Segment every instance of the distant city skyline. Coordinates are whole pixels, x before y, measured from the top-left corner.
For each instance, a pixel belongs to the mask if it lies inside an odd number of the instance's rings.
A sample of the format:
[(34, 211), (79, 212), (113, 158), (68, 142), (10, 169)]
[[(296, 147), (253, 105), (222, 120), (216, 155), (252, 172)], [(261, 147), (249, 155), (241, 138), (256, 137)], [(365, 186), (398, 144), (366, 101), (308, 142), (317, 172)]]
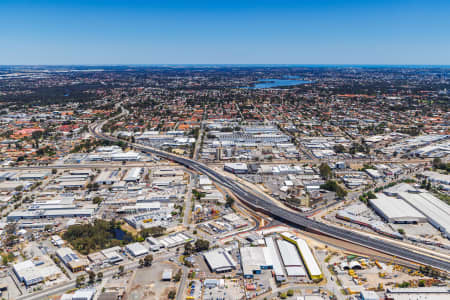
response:
[(268, 0), (250, 1), (135, 1), (98, 0), (64, 1), (49, 0), (43, 1), (3, 0), (0, 4), (0, 44), (0, 65), (141, 65), (238, 64), (339, 65), (450, 65), (450, 41), (447, 37), (450, 26), (450, 1), (426, 1), (410, 0), (386, 1), (326, 0), (304, 1)]

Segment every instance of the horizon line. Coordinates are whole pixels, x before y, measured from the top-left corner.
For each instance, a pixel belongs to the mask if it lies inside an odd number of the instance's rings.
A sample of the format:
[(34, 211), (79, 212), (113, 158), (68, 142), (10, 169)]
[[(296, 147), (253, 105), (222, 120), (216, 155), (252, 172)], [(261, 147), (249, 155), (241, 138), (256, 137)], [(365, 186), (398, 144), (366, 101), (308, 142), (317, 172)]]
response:
[(137, 63), (125, 64), (90, 64), (80, 63), (78, 64), (0, 64), (0, 67), (62, 67), (85, 66), (91, 67), (106, 66), (111, 67), (118, 66), (116, 67), (125, 66), (371, 66), (394, 67), (450, 67), (450, 64), (372, 64), (368, 63), (366, 64), (356, 63), (346, 64), (348, 63), (341, 64), (337, 63), (311, 64), (283, 63), (252, 63), (248, 64), (244, 63), (155, 63), (149, 64), (143, 63), (135, 64)]

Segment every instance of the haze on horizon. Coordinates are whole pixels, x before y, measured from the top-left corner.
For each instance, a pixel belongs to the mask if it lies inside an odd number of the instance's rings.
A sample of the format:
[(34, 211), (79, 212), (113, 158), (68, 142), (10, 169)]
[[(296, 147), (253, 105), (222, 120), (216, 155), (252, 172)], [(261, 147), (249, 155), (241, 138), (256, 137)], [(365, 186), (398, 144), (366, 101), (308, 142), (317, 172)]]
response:
[(309, 1), (269, 1), (265, 0), (253, 1), (135, 1), (98, 0), (64, 1), (48, 0), (44, 1), (4, 0), (0, 4), (0, 65), (13, 65), (126, 64), (339, 64), (450, 65), (450, 42), (448, 38), (450, 2), (441, 0), (431, 1), (406, 0), (390, 1), (321, 0)]

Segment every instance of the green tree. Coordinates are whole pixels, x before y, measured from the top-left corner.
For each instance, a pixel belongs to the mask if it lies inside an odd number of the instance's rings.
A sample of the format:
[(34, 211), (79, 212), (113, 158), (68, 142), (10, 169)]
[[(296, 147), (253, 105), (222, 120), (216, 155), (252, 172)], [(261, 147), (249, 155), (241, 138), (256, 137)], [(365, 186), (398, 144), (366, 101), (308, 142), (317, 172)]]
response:
[(149, 254), (145, 256), (144, 259), (144, 265), (147, 266), (151, 266), (151, 265), (153, 261), (153, 255), (151, 254)]
[(89, 284), (91, 284), (95, 282), (96, 276), (95, 272), (91, 271), (86, 272), (88, 273), (89, 279)]
[(171, 299), (175, 299), (176, 293), (176, 291), (174, 290), (170, 290), (168, 294), (168, 298)]
[(229, 195), (227, 195), (226, 198), (226, 204), (228, 207), (232, 207), (232, 206), (234, 203), (234, 198)]
[(194, 252), (194, 248), (192, 244), (192, 242), (189, 242), (184, 245), (184, 255), (190, 255)]
[(85, 282), (85, 276), (83, 275), (79, 275), (76, 279), (76, 286), (78, 287), (82, 286)]
[(210, 245), (209, 241), (201, 239), (197, 239), (195, 243), (195, 249), (198, 253), (199, 252), (210, 249), (209, 248), (209, 244)]
[(173, 279), (175, 282), (179, 282), (181, 278), (182, 274), (182, 270), (180, 268), (174, 276), (173, 275)]
[(165, 228), (161, 226), (154, 226), (156, 227), (146, 228), (142, 230), (141, 230), (140, 234), (144, 239), (150, 236), (153, 237), (157, 237), (161, 236), (165, 234), (166, 228)]
[(330, 167), (327, 163), (322, 163), (319, 167), (320, 174), (322, 177), (323, 178), (327, 180), (331, 178), (332, 176), (332, 171)]

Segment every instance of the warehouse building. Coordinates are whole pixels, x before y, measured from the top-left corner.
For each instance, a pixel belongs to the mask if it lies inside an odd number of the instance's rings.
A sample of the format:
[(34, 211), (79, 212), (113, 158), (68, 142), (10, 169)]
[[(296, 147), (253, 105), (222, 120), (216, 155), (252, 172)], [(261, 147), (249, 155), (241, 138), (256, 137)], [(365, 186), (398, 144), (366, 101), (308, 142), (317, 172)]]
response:
[(381, 193), (377, 193), (376, 196), (377, 198), (369, 200), (370, 205), (375, 211), (378, 214), (389, 223), (409, 224), (422, 223), (427, 221), (426, 217), (409, 204), (402, 199), (398, 199), (393, 197), (387, 196)]
[(47, 171), (43, 171), (39, 172), (27, 172), (21, 173), (18, 177), (18, 179), (23, 181), (32, 180), (44, 180), (50, 173)]
[(160, 202), (141, 202), (131, 206), (124, 206), (117, 210), (118, 213), (141, 213), (153, 211), (158, 211), (162, 208)]
[(145, 247), (140, 243), (131, 243), (133, 244), (129, 244), (125, 247), (128, 252), (134, 257), (139, 257), (145, 255), (149, 253), (148, 249)]
[(269, 255), (272, 257), (272, 268), (274, 277), (277, 282), (281, 282), (286, 280), (286, 277), (282, 267), (282, 265), (276, 249), (275, 243), (272, 237), (267, 237), (264, 239), (268, 250)]
[(35, 259), (23, 261), (14, 265), (13, 266), (13, 270), (19, 281), (24, 283), (28, 287), (35, 284), (48, 280), (54, 280), (59, 277), (63, 275), (61, 271), (51, 260), (48, 256), (43, 256), (33, 258)]
[(73, 250), (67, 247), (64, 247), (57, 250), (56, 254), (61, 261), (73, 272), (78, 272), (83, 270), (89, 265), (89, 261), (86, 259), (81, 258), (76, 254), (73, 251)]
[(114, 170), (110, 171), (104, 171), (95, 179), (95, 183), (103, 185), (111, 185), (115, 183), (120, 181), (120, 171), (118, 170)]
[(177, 247), (192, 241), (193, 239), (185, 232), (181, 233), (176, 233), (160, 238), (159, 242), (162, 246), (166, 248), (170, 248)]
[(400, 300), (423, 300), (427, 299), (438, 300), (446, 300), (449, 298), (450, 290), (448, 287), (420, 287), (416, 288), (387, 288), (385, 295), (387, 299)]
[(431, 182), (435, 184), (446, 185), (450, 185), (450, 175), (443, 174), (436, 172), (430, 171), (426, 171), (421, 175), (423, 176), (429, 180)]
[(321, 280), (323, 277), (321, 270), (314, 256), (305, 240), (299, 238), (293, 234), (288, 232), (281, 233), (281, 235), (284, 239), (294, 244), (297, 248), (301, 256), (304, 265), (306, 269), (311, 280)]
[(127, 152), (120, 152), (111, 154), (111, 161), (139, 161), (141, 157), (140, 153), (138, 153), (133, 151), (129, 151)]
[(226, 250), (218, 248), (220, 249), (215, 249), (207, 252), (203, 254), (203, 256), (211, 271), (217, 273), (228, 272), (236, 269), (236, 263), (229, 253)]
[(253, 278), (253, 274), (260, 274), (262, 269), (272, 269), (273, 265), (271, 253), (267, 247), (240, 247), (241, 264), (244, 278)]
[(448, 238), (450, 237), (450, 206), (445, 203), (431, 194), (427, 192), (420, 193), (416, 193), (400, 192), (399, 197), (413, 207), (427, 218), (425, 219), (440, 231), (441, 231), (444, 236)]
[(244, 174), (248, 173), (248, 171), (247, 164), (243, 163), (228, 163), (224, 165), (224, 170), (230, 172), (234, 174)]
[(283, 263), (285, 267), (286, 271), (288, 277), (306, 277), (306, 273), (300, 256), (297, 247), (293, 244), (288, 241), (284, 240), (277, 240), (277, 243)]
[(133, 168), (128, 171), (123, 180), (126, 182), (138, 182), (140, 179), (143, 172), (143, 168), (137, 167), (135, 168)]
[(10, 213), (7, 217), (7, 222), (13, 222), (25, 219), (35, 219), (58, 218), (69, 218), (88, 217), (92, 217), (94, 213), (94, 209), (56, 209), (52, 210), (17, 210)]
[(0, 182), (0, 191), (9, 192), (14, 191), (20, 188), (21, 188), (24, 190), (28, 190), (33, 184), (32, 182), (28, 181), (2, 181), (4, 182)]

